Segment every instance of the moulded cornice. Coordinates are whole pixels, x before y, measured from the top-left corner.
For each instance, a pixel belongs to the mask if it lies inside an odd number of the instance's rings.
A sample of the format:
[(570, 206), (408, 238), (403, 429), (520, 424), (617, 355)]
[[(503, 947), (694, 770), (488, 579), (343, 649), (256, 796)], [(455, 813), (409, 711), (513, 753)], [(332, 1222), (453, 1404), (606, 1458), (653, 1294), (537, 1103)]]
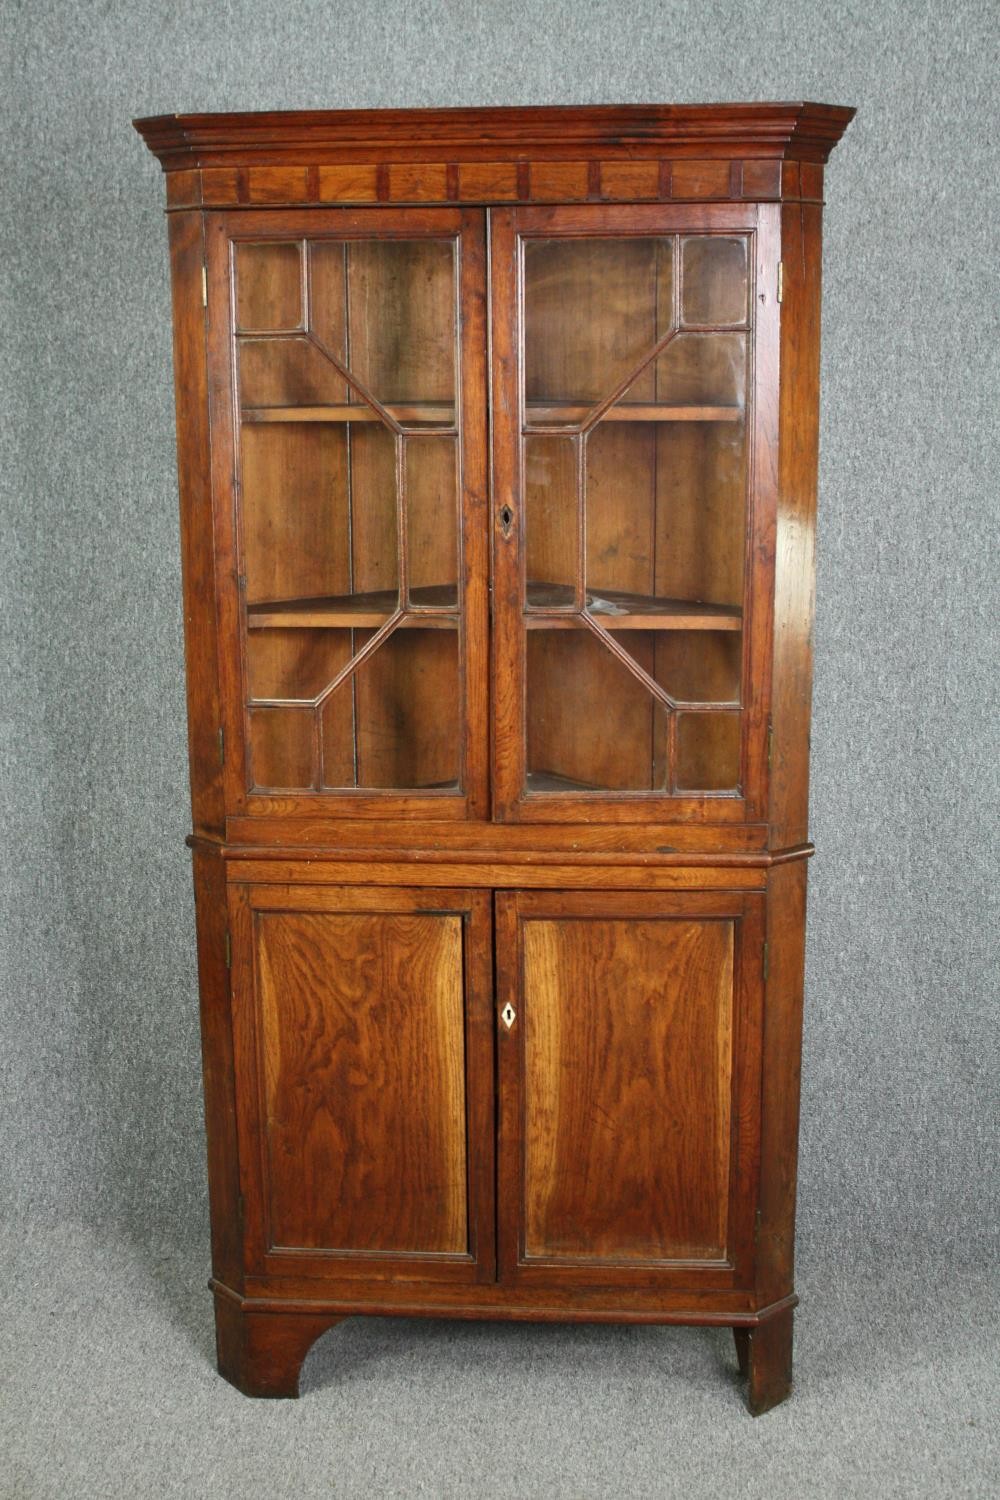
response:
[(747, 156), (825, 162), (855, 113), (851, 108), (806, 102), (691, 105), (631, 105), (307, 111), (163, 115), (132, 122), (166, 171), (236, 164), (308, 163), (346, 158), (436, 160), (446, 151), (452, 159), (504, 161), (540, 157), (555, 159), (594, 152), (641, 156)]

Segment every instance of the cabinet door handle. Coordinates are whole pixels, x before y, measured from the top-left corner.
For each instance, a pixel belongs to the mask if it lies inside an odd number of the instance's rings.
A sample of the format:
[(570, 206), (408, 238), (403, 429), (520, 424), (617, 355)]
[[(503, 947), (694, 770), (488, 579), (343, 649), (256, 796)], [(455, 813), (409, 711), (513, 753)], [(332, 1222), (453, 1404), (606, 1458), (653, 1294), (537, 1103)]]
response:
[(508, 1032), (513, 1025), (516, 1018), (516, 1013), (512, 1005), (508, 1002), (501, 1012), (501, 1019)]

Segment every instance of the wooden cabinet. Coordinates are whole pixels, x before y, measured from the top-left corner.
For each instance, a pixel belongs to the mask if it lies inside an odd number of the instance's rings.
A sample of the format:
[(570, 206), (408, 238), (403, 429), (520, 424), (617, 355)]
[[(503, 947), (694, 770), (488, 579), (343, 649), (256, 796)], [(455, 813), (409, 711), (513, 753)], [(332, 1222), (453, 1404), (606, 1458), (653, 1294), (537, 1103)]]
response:
[(136, 123), (165, 168), (172, 267), (194, 849), (219, 1366), (248, 1394), (291, 1395), (309, 1343), (351, 1312), (731, 1325), (755, 1412), (789, 1390), (803, 938), (823, 164), (852, 114), (826, 105), (777, 105), (170, 116)]

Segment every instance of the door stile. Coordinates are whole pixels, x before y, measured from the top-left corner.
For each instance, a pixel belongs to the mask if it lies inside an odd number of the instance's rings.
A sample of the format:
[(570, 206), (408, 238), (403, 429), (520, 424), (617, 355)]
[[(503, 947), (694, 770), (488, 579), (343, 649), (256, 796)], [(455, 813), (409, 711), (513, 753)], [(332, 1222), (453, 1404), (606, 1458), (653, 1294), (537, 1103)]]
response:
[(262, 1072), (260, 1056), (259, 1028), (256, 1015), (257, 980), (253, 939), (254, 917), (249, 886), (231, 885), (228, 892), (229, 928), (230, 998), (235, 1066), (242, 1083), (236, 1102), (241, 1216), (244, 1261), (247, 1272), (264, 1272), (269, 1238), (264, 1185), (267, 1179), (266, 1147), (262, 1109)]
[(465, 1029), (469, 1246), (475, 1267), (475, 1280), (482, 1284), (496, 1281), (496, 1149), (494, 969), (493, 925), (490, 892), (476, 889), (463, 895), (469, 906), (463, 921), (463, 962), (465, 981)]
[(766, 899), (764, 893), (743, 895), (734, 953), (733, 995), (734, 999), (732, 1050), (732, 1101), (730, 1175), (729, 1184), (729, 1249), (738, 1286), (751, 1284), (755, 1257), (755, 1221), (760, 1175), (762, 1104), (761, 1095), (763, 1028), (764, 1024)]
[(521, 469), (520, 388), (521, 311), (515, 210), (490, 210), (491, 276), (492, 394), (492, 508), (491, 527), (493, 566), (492, 654), (493, 666), (493, 807), (496, 820), (507, 821), (516, 818), (524, 778), (525, 756), (524, 708), (525, 696), (525, 649), (522, 622), (523, 572), (520, 541), (523, 524)]
[(461, 355), (459, 430), (460, 458), (460, 543), (463, 627), (461, 642), (463, 669), (465, 729), (464, 770), (468, 817), (482, 820), (489, 817), (489, 720), (490, 716), (489, 661), (489, 551), (487, 537), (489, 494), (486, 223), (484, 210), (472, 208), (461, 211), (459, 243), (458, 320)]
[[(521, 1206), (524, 1200), (523, 1128), (524, 1112), (523, 1020), (520, 1016), (523, 968), (518, 915), (518, 892), (502, 892), (495, 895), (495, 966), (497, 1061), (497, 1277), (508, 1285), (517, 1279), (518, 1266), (523, 1258)], [(516, 1016), (509, 1027), (502, 1018), (509, 1005)]]
[(745, 565), (747, 581), (748, 626), (743, 689), (745, 708), (744, 779), (748, 821), (766, 820), (768, 808), (769, 739), (768, 722), (771, 701), (778, 482), (780, 328), (781, 310), (777, 297), (780, 256), (780, 205), (758, 204), (758, 229), (754, 239), (753, 323), (749, 481)]

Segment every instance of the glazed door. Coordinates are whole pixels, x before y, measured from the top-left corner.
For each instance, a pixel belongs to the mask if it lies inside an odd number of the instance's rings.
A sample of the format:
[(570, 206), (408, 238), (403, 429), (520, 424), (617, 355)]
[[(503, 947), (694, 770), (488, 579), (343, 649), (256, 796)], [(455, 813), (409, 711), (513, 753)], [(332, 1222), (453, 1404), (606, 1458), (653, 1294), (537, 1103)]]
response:
[(260, 1274), (457, 1282), (494, 1279), (493, 1147), (494, 1113), (491, 913), (488, 893), (465, 890), (275, 886), (234, 886), (231, 897), (235, 1039), (243, 1085), (238, 1108), (247, 1265)]
[(749, 1284), (758, 1155), (763, 922), (763, 896), (723, 893), (537, 892), (497, 895), (500, 1116), (498, 1152), (500, 1278), (519, 1285), (555, 1288), (562, 1284), (731, 1287)]
[(733, 820), (746, 816), (759, 780), (762, 724), (751, 660), (754, 649), (752, 430), (755, 422), (754, 289), (758, 254), (755, 206), (530, 208), (493, 211), (495, 661), (496, 665), (495, 806), (502, 818), (540, 821)]
[(229, 809), (257, 813), (453, 818), (483, 815), (487, 806), (487, 611), (483, 215), (480, 210), (334, 210), (207, 215), (216, 542), (225, 684), (225, 774)]

